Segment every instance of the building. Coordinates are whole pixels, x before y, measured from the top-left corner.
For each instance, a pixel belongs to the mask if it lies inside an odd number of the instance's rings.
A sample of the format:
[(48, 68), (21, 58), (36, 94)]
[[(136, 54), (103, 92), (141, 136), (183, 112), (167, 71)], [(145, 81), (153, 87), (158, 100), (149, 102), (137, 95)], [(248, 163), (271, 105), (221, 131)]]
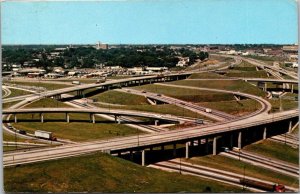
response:
[(63, 75), (56, 73), (47, 73), (49, 74), (45, 74), (44, 77), (47, 78), (54, 78), (55, 79), (56, 78), (63, 77)]
[(23, 69), (19, 69), (18, 72), (21, 76), (23, 76), (36, 77), (41, 76), (45, 74), (45, 70), (37, 68), (25, 68)]
[(148, 71), (155, 72), (162, 72), (168, 70), (168, 68), (166, 67), (146, 67), (147, 72)]
[(297, 54), (298, 52), (298, 45), (293, 45), (289, 46), (284, 46), (282, 47), (282, 51), (287, 54)]
[(108, 48), (108, 44), (104, 44), (99, 41), (98, 43), (97, 41), (96, 48), (97, 49), (103, 49), (107, 50)]

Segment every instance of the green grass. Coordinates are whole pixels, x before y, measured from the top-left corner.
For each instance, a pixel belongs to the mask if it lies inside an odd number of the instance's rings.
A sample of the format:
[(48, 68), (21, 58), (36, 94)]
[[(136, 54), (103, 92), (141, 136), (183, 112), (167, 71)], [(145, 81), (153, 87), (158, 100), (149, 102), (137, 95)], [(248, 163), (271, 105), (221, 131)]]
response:
[[(187, 86), (197, 87), (210, 88), (227, 90), (232, 91), (237, 91), (260, 96), (264, 96), (267, 94), (258, 88), (248, 83), (241, 80), (211, 80), (207, 81), (203, 80), (181, 80), (179, 81), (169, 82), (168, 84), (180, 85)], [(224, 95), (226, 94), (222, 93), (220, 94)], [(202, 90), (201, 93), (203, 92)]]
[(226, 74), (227, 77), (233, 77), (250, 78), (268, 78), (268, 77), (267, 73), (263, 70), (255, 71), (248, 71), (232, 70), (228, 70)]
[(233, 70), (246, 71), (256, 71), (256, 67), (250, 63), (246, 62), (247, 61), (242, 61), (240, 64), (233, 66)]
[(214, 156), (210, 155), (201, 157), (196, 157), (186, 160), (189, 162), (202, 165), (205, 166), (227, 171), (235, 173), (244, 174), (244, 166), (245, 168), (245, 175), (254, 177), (270, 181), (277, 183), (279, 183), (297, 188), (298, 188), (298, 179), (281, 174), (273, 171), (256, 166), (234, 159), (219, 155)]
[(2, 106), (3, 109), (6, 109), (20, 102), (21, 101), (13, 101), (15, 102), (11, 102), (3, 103)]
[(260, 141), (256, 143), (244, 147), (245, 150), (257, 153), (265, 156), (274, 158), (291, 163), (299, 165), (299, 148), (294, 148), (288, 145), (286, 145), (279, 143), (274, 142), (270, 140), (263, 140), (265, 141)]
[(131, 94), (123, 92), (113, 91), (108, 91), (101, 93), (90, 98), (95, 99), (100, 102), (115, 104), (128, 105), (145, 105), (149, 104), (146, 98), (142, 96)]
[(233, 101), (224, 101), (209, 103), (211, 102), (207, 102), (197, 103), (201, 106), (207, 107), (213, 109), (228, 113), (234, 115), (238, 116), (242, 116), (258, 110), (261, 106), (258, 102), (255, 101), (250, 99), (245, 99), (247, 100)]
[(228, 77), (239, 77), (254, 78), (252, 77), (259, 78), (267, 78), (268, 76), (266, 72), (267, 71), (261, 70), (256, 71), (256, 67), (252, 64), (245, 61), (242, 61), (240, 64), (236, 65), (231, 69), (227, 70), (226, 75)]
[(206, 72), (202, 73), (197, 73), (193, 74), (188, 78), (191, 79), (203, 79), (218, 78), (227, 78), (224, 76), (220, 75), (216, 73), (210, 72)]
[(64, 103), (51, 98), (43, 98), (43, 99), (33, 102), (25, 107), (23, 108), (57, 108), (55, 107), (61, 108), (65, 108), (72, 107)]
[[(298, 101), (293, 100), (289, 99), (281, 99), (281, 104), (283, 112), (284, 111), (298, 108)], [(270, 111), (274, 112), (278, 112), (280, 109), (280, 100), (277, 98), (273, 98), (268, 100), (271, 104), (272, 106), (272, 110)]]
[[(175, 105), (169, 104), (160, 104), (156, 105), (134, 105), (128, 106), (114, 106), (110, 108), (119, 109), (132, 110), (149, 112), (153, 112), (163, 114), (169, 114), (179, 116), (191, 117), (196, 118), (200, 118), (210, 120), (202, 115), (196, 113), (186, 109), (179, 107)], [(105, 105), (107, 106), (96, 104), (94, 104), (100, 107), (108, 108), (109, 106)]]
[(89, 155), (51, 161), (37, 163), (8, 168), (4, 168), (4, 190), (7, 192), (92, 192), (103, 192), (107, 193), (112, 192), (128, 193), (141, 192), (160, 192), (164, 193), (171, 192), (207, 192), (208, 186), (212, 192), (241, 192), (242, 189), (226, 185), (221, 183), (187, 175), (181, 175), (177, 173), (166, 172), (151, 168), (143, 167), (125, 160), (100, 153)]
[(31, 94), (33, 93), (26, 91), (22, 90), (14, 89), (9, 88), (9, 89), (11, 92), (11, 94), (6, 98), (9, 98), (19, 96)]
[[(82, 141), (102, 139), (106, 139), (114, 137), (133, 135), (138, 133), (142, 133), (137, 130), (122, 124), (106, 123), (107, 120), (100, 118), (96, 118), (96, 121), (101, 123), (92, 124), (87, 122), (89, 118), (87, 114), (70, 114), (70, 123), (62, 121), (58, 122), (47, 122), (47, 119), (54, 119), (63, 118), (64, 114), (52, 114), (50, 115), (45, 115), (44, 119), (45, 121), (44, 123), (36, 122), (20, 122), (11, 124), (16, 128), (19, 129), (27, 130), (25, 131), (34, 133), (35, 130), (41, 130), (53, 132), (57, 138), (68, 139), (74, 141)], [(30, 119), (32, 115), (20, 115), (19, 119), (23, 118), (24, 119)], [(39, 119), (38, 115), (34, 115), (34, 118)], [(71, 121), (74, 120), (76, 119), (76, 121)]]
[(135, 89), (148, 91), (149, 92), (159, 93), (162, 94), (172, 97), (187, 101), (194, 102), (212, 102), (221, 101), (234, 100), (234, 96), (230, 94), (226, 94), (218, 92), (202, 91), (190, 89), (172, 87), (157, 85), (144, 85), (142, 86), (135, 87)]
[(248, 56), (246, 57), (255, 59), (260, 60), (268, 64), (269, 65), (273, 65), (273, 62), (276, 61), (280, 61), (284, 60), (284, 59), (280, 57), (276, 57), (262, 56)]

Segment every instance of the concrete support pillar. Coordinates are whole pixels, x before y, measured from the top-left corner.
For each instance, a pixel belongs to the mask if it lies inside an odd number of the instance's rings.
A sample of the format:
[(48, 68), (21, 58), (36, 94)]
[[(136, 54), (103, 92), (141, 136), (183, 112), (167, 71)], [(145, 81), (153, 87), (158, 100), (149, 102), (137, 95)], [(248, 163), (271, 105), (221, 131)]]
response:
[(176, 144), (173, 144), (173, 155), (175, 158), (176, 154)]
[(291, 93), (295, 92), (294, 91), (294, 86), (295, 85), (291, 84)]
[(142, 150), (142, 166), (145, 166), (145, 158), (146, 160), (145, 155), (145, 150)]
[(153, 151), (153, 147), (150, 147), (150, 151)]
[(70, 118), (68, 113), (66, 113), (66, 120), (68, 124), (70, 122)]
[(17, 116), (18, 115), (14, 114), (14, 122), (17, 123)]
[(117, 119), (118, 119), (117, 115), (114, 115), (115, 121), (115, 123), (117, 123)]
[(164, 145), (162, 145), (161, 148), (162, 152), (164, 149)]
[(238, 135), (238, 148), (241, 149), (242, 147), (242, 132), (239, 132)]
[(292, 131), (292, 121), (289, 121), (289, 126), (288, 133), (291, 133)]
[(121, 152), (118, 152), (118, 157), (119, 157), (123, 154)]
[(92, 114), (92, 122), (95, 123), (95, 114)]
[(155, 126), (158, 126), (159, 122), (159, 120), (155, 120)]
[(198, 147), (201, 147), (201, 139), (198, 139)]
[(44, 117), (43, 113), (40, 114), (41, 122), (42, 124), (44, 121)]
[(264, 91), (267, 91), (267, 83), (265, 81), (264, 86)]
[(217, 153), (217, 139), (215, 136), (213, 139), (213, 155), (216, 155)]
[(267, 127), (264, 127), (263, 136), (264, 141), (267, 137)]
[(117, 119), (118, 124), (122, 124), (121, 123), (120, 115)]
[(187, 142), (186, 145), (186, 149), (185, 158), (189, 158), (189, 142)]

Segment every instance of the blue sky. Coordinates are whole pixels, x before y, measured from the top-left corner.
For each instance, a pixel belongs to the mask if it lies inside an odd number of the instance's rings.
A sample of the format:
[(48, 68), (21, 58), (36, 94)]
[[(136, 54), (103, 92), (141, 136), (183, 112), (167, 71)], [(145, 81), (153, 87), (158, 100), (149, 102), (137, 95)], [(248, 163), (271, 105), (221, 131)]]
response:
[(147, 0), (109, 1), (90, 1), (86, 2), (80, 1), (69, 1), (59, 2), (55, 1), (41, 2), (5, 2), (1, 4), (2, 32), (2, 44), (93, 44), (99, 41), (111, 44), (184, 44), (190, 43), (197, 44), (261, 43), (292, 44), (297, 42), (297, 4), (295, 0)]

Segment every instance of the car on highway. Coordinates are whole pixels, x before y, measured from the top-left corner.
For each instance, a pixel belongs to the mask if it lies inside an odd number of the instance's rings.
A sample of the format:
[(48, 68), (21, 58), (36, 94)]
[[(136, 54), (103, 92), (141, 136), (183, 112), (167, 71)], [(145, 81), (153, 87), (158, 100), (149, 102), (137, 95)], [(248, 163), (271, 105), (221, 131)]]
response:
[(157, 94), (157, 96), (161, 96), (161, 94)]
[(229, 152), (230, 151), (228, 147), (221, 147), (222, 151), (227, 152)]
[(9, 125), (8, 128), (9, 129), (14, 129), (13, 126)]
[(19, 134), (21, 134), (26, 135), (26, 131), (24, 130), (19, 130), (19, 132), (18, 130)]
[(142, 93), (146, 93), (146, 91), (144, 90), (142, 90)]

